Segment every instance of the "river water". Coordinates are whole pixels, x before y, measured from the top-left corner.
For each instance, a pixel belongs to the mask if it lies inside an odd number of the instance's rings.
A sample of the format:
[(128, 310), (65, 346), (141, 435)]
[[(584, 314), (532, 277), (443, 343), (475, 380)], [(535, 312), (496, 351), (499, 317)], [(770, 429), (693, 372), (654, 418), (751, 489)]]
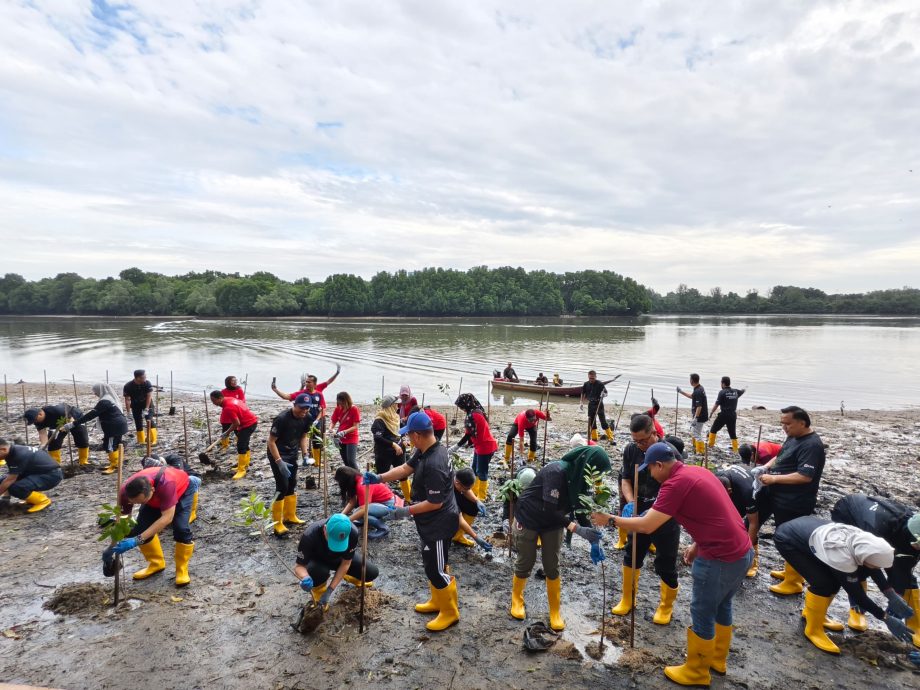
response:
[[(917, 406), (920, 380), (920, 319), (860, 317), (658, 317), (630, 319), (557, 319), (199, 320), (195, 319), (0, 317), (0, 370), (10, 381), (41, 381), (45, 370), (50, 381), (69, 381), (72, 373), (81, 384), (106, 379), (121, 385), (135, 368), (144, 368), (168, 390), (170, 370), (178, 392), (220, 388), (227, 373), (248, 378), (248, 395), (259, 398), (273, 397), (268, 385), (275, 375), (282, 390), (297, 390), (301, 372), (311, 372), (326, 380), (339, 362), (344, 370), (331, 390), (348, 390), (356, 402), (370, 402), (384, 390), (394, 394), (404, 382), (428, 402), (444, 404), (457, 395), (461, 376), (464, 390), (485, 399), (489, 375), (511, 360), (521, 379), (558, 372), (566, 382), (581, 383), (591, 367), (604, 378), (623, 375), (610, 389), (610, 400), (621, 400), (627, 381), (631, 381), (628, 403), (643, 404), (653, 388), (664, 406), (674, 405), (676, 384), (686, 387), (689, 372), (699, 372), (713, 402), (722, 375), (730, 375), (735, 386), (749, 389), (741, 406), (762, 405), (773, 409), (793, 403), (811, 409), (864, 408), (887, 409)], [(493, 404), (526, 402), (526, 398), (494, 395)], [(446, 396), (438, 386), (450, 385)]]

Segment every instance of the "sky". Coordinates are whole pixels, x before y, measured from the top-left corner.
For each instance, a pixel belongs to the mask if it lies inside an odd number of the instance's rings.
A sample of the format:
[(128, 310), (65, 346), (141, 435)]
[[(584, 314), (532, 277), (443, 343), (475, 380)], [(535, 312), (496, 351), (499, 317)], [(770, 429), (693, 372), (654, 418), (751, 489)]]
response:
[(789, 283), (842, 293), (920, 285), (920, 7), (914, 0), (692, 2), (380, 0), (148, 0), (119, 4), (98, 0), (8, 0), (0, 4), (0, 269), (34, 279), (68, 271), (101, 278), (131, 266), (172, 275), (207, 269), (317, 280), (342, 271), (369, 277), (380, 270), (509, 265), (556, 271), (611, 269), (664, 293), (680, 285), (738, 291)]

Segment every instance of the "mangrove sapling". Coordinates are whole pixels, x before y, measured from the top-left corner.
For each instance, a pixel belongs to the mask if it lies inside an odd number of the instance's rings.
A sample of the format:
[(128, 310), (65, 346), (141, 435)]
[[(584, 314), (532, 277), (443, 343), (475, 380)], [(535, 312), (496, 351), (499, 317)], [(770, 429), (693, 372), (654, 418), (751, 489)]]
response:
[[(589, 494), (580, 494), (579, 499), (582, 506), (576, 513), (588, 516), (596, 512), (607, 512), (612, 494), (611, 490), (604, 480), (606, 473), (587, 466), (584, 475), (585, 482), (589, 489)], [(606, 626), (606, 613), (607, 609), (605, 561), (601, 560), (602, 587), (601, 634), (598, 650), (598, 658), (603, 655)]]
[[(283, 566), (293, 575), (298, 582), (300, 581), (293, 569), (288, 564), (269, 537), (269, 533), (276, 524), (272, 517), (270, 508), (258, 495), (254, 489), (249, 496), (240, 500), (240, 509), (235, 515), (236, 520), (234, 524), (250, 529), (254, 527), (255, 531), (250, 532), (250, 536), (260, 536), (265, 543)], [(280, 500), (280, 493), (276, 493), (272, 502)]]
[[(123, 515), (117, 501), (115, 506), (107, 503), (102, 505), (98, 513), (98, 523), (102, 529), (101, 535), (97, 538), (99, 542), (109, 540), (110, 548), (123, 539), (127, 538), (131, 531), (136, 525), (136, 521), (129, 515)], [(113, 602), (116, 607), (120, 600), (121, 576), (123, 562), (121, 554), (114, 555), (114, 581)]]

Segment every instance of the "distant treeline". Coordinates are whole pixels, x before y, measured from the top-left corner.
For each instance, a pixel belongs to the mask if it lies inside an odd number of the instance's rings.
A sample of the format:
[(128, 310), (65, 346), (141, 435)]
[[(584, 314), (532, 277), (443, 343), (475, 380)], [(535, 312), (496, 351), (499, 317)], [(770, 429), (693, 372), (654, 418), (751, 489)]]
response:
[(561, 274), (507, 267), (498, 268), (476, 267), (465, 271), (432, 268), (411, 272), (379, 273), (369, 280), (349, 274), (335, 274), (318, 283), (302, 279), (290, 283), (264, 271), (247, 276), (209, 271), (170, 277), (133, 268), (121, 271), (117, 278), (94, 279), (67, 272), (33, 282), (11, 272), (0, 278), (0, 314), (254, 316), (556, 316), (565, 314), (583, 316), (626, 316), (647, 313), (705, 313), (709, 314), (780, 313), (877, 314), (920, 315), (920, 290), (908, 288), (857, 294), (829, 295), (817, 289), (775, 286), (766, 297), (752, 291), (744, 296), (714, 288), (705, 294), (681, 284), (677, 291), (662, 295), (612, 271), (580, 271)]

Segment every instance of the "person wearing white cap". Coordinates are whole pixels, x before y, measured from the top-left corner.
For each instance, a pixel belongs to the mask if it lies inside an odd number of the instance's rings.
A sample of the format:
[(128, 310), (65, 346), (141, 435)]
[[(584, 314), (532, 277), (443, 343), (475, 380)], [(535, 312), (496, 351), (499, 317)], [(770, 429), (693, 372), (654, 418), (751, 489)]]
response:
[[(912, 615), (912, 609), (890, 586), (882, 569), (891, 567), (894, 559), (894, 548), (883, 539), (850, 525), (835, 523), (812, 516), (803, 516), (784, 523), (777, 528), (773, 540), (780, 553), (808, 583), (802, 615), (805, 619), (805, 635), (817, 648), (829, 653), (840, 654), (839, 647), (826, 635), (825, 628), (841, 630), (843, 625), (826, 618), (828, 609), (837, 592), (843, 587), (849, 597), (851, 607), (871, 614), (885, 623), (892, 635), (905, 642), (912, 642), (912, 632), (903, 621)], [(876, 604), (860, 586), (860, 582), (870, 576), (888, 600), (887, 610)]]

